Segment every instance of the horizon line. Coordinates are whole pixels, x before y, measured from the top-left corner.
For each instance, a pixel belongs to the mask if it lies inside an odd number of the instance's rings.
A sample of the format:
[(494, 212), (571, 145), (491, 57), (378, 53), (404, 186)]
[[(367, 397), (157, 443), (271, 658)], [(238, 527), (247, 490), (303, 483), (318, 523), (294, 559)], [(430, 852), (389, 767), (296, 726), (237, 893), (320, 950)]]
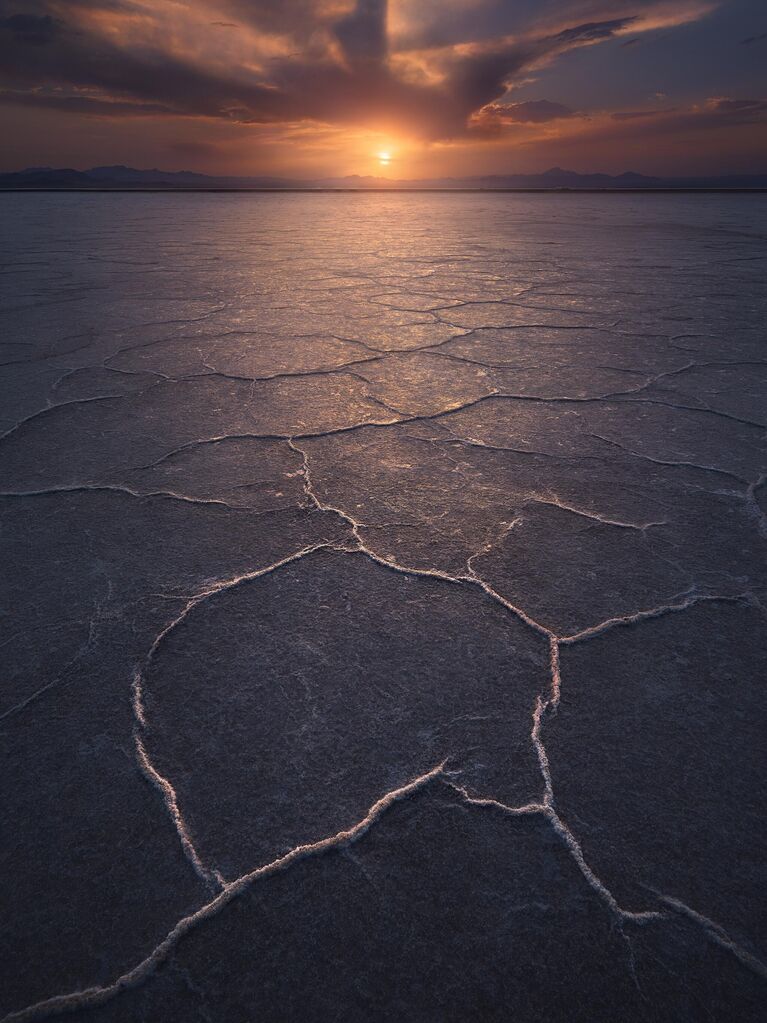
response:
[(727, 193), (742, 194), (767, 193), (767, 186), (643, 186), (554, 186), (546, 187), (418, 186), (298, 186), (231, 186), (179, 185), (175, 184), (95, 186), (18, 185), (0, 185), (0, 192), (5, 193), (165, 193), (338, 193), (345, 194), (376, 193), (381, 194), (404, 193), (543, 194), (686, 194)]

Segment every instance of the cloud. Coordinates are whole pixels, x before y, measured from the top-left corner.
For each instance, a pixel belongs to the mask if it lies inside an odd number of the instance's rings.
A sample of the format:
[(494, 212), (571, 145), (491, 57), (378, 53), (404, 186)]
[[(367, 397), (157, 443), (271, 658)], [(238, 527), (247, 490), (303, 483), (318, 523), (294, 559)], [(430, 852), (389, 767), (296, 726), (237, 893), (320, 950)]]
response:
[(674, 111), (676, 108), (669, 110), (662, 111), (654, 110), (620, 111), (614, 112), (610, 115), (613, 120), (618, 121), (626, 121), (657, 117), (660, 115), (665, 115)]
[(50, 42), (56, 35), (60, 27), (58, 21), (49, 15), (40, 15), (17, 13), (0, 19), (0, 30), (10, 34), (17, 43), (40, 45)]
[(706, 110), (715, 115), (720, 115), (727, 120), (737, 120), (742, 123), (761, 120), (767, 117), (767, 100), (761, 99), (744, 99), (736, 100), (728, 98), (710, 98), (706, 105)]
[(575, 112), (571, 109), (562, 104), (545, 100), (529, 101), (502, 105), (498, 107), (511, 121), (522, 123), (541, 123), (574, 116)]
[(633, 26), (638, 19), (635, 15), (607, 21), (586, 23), (562, 30), (554, 38), (564, 44), (573, 43), (596, 42), (610, 38), (619, 32)]
[(575, 116), (575, 111), (562, 104), (543, 99), (539, 100), (500, 104), (488, 104), (481, 112), (481, 116), (497, 119), (507, 123), (538, 124)]
[(103, 99), (85, 95), (71, 95), (42, 90), (28, 92), (11, 90), (0, 91), (0, 104), (45, 109), (57, 110), (68, 113), (93, 115), (111, 118), (142, 117), (173, 114), (173, 109), (160, 103), (146, 103)]
[[(251, 124), (312, 122), (335, 125), (360, 125), (412, 134), (428, 140), (446, 140), (499, 131), (508, 123), (537, 124), (572, 116), (572, 110), (547, 100), (501, 103), (513, 81), (571, 51), (645, 29), (647, 25), (693, 16), (689, 11), (703, 9), (690, 0), (587, 0), (578, 4), (566, 0), (545, 6), (548, 16), (542, 19), (537, 4), (528, 3), (527, 20), (515, 34), (492, 35), (488, 25), (505, 26), (509, 5), (482, 0), (464, 0), (464, 8), (483, 10), (484, 38), (447, 43), (437, 7), (429, 24), (419, 23), (419, 50), (392, 44), (387, 0), (285, 0), (280, 5), (266, 0), (191, 0), (182, 8), (166, 0), (24, 0), (24, 11), (14, 9), (0, 19), (0, 85), (5, 101), (106, 116), (199, 116)], [(210, 25), (235, 26), (226, 17), (237, 17), (238, 33), (210, 33)], [(593, 16), (580, 21), (579, 9)], [(0, 0), (0, 13), (10, 5)]]
[(521, 126), (526, 127), (542, 126), (577, 117), (576, 111), (562, 104), (543, 99), (513, 103), (489, 103), (470, 118), (469, 129), (473, 137), (490, 139), (503, 137)]
[(673, 136), (676, 142), (694, 135), (717, 137), (721, 141), (723, 132), (738, 128), (752, 131), (754, 125), (767, 126), (767, 99), (731, 99), (724, 97), (713, 97), (700, 104), (656, 110), (643, 110), (594, 113), (587, 120), (579, 121), (574, 134), (586, 141), (606, 141), (619, 142), (624, 139), (634, 142), (647, 138), (658, 140), (665, 136)]
[(334, 33), (340, 43), (345, 56), (351, 60), (363, 60), (382, 61), (387, 54), (388, 46), (386, 21), (387, 9), (386, 0), (358, 0), (353, 11), (333, 25)]

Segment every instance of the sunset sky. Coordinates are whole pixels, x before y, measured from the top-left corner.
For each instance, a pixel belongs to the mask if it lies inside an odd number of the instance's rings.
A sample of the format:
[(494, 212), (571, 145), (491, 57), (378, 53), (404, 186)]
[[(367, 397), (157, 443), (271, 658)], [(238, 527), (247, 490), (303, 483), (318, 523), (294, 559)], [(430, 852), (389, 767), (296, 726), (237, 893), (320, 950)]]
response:
[(767, 171), (767, 4), (762, 0), (388, 0), (13, 0), (0, 0), (0, 113), (3, 142), (0, 170), (39, 165), (82, 167), (113, 163), (224, 174), (334, 175), (380, 174), (395, 178), (543, 171), (554, 164), (580, 171), (661, 173), (743, 173)]

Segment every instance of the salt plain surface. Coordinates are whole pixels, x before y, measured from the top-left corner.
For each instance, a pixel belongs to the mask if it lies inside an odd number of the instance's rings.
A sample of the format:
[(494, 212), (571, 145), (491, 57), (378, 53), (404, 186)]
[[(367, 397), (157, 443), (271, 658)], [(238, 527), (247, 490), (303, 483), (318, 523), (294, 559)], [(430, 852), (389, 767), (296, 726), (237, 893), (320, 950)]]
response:
[(201, 1021), (746, 1021), (764, 1019), (767, 972), (764, 652), (767, 648), (767, 337), (767, 206), (761, 196), (496, 195), (2, 195), (2, 393), (0, 459), (4, 630), (2, 704), (2, 1005), (6, 1021), (69, 1016), (98, 1023)]

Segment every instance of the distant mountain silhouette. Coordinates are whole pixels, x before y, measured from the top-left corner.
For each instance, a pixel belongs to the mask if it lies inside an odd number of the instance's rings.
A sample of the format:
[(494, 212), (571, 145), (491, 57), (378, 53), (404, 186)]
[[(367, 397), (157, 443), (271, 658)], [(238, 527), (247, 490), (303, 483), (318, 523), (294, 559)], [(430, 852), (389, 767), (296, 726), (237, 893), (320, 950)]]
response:
[(617, 176), (599, 173), (583, 174), (555, 167), (540, 174), (491, 175), (455, 178), (399, 179), (355, 175), (331, 178), (299, 179), (264, 176), (242, 177), (208, 175), (187, 171), (146, 170), (117, 165), (96, 167), (85, 171), (66, 168), (35, 167), (0, 175), (0, 189), (113, 189), (117, 190), (136, 189), (202, 190), (207, 189), (260, 190), (343, 189), (360, 190), (371, 189), (526, 190), (715, 189), (767, 189), (767, 174), (707, 176), (656, 177), (627, 171)]

